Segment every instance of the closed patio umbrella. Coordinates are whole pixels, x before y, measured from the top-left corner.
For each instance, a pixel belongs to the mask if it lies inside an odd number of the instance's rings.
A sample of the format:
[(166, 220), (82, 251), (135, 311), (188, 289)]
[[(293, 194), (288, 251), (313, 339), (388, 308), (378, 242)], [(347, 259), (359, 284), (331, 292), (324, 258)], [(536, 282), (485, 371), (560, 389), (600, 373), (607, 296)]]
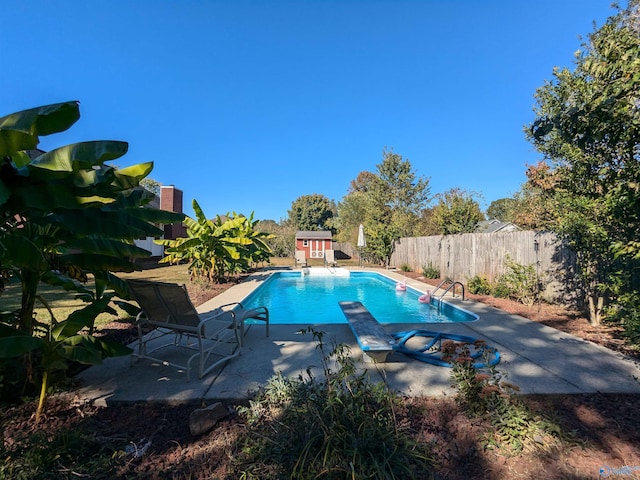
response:
[(362, 251), (366, 246), (366, 241), (364, 233), (364, 228), (362, 224), (360, 224), (359, 227), (357, 245), (359, 252), (359, 259), (360, 267), (362, 264)]
[(364, 228), (362, 224), (359, 225), (359, 230), (357, 243), (357, 247), (361, 248), (366, 247), (366, 241), (364, 233)]

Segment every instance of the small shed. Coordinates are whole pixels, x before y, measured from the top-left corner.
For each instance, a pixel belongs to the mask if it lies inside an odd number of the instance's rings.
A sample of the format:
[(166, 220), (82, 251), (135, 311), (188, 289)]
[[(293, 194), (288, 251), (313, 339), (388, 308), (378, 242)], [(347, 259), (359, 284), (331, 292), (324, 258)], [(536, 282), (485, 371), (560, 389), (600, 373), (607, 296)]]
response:
[(333, 249), (332, 234), (330, 231), (298, 231), (295, 236), (296, 246), (296, 251), (305, 251), (305, 258), (325, 258), (325, 251)]

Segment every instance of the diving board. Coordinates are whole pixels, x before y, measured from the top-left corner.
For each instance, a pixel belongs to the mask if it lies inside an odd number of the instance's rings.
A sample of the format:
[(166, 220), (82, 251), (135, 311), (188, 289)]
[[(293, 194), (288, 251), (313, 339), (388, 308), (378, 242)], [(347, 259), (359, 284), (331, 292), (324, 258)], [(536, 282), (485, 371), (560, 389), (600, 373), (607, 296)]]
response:
[(389, 353), (393, 351), (397, 342), (372, 315), (364, 306), (361, 302), (349, 302), (341, 301), (339, 305), (349, 323), (359, 345), (364, 354), (370, 358), (375, 362), (385, 362)]

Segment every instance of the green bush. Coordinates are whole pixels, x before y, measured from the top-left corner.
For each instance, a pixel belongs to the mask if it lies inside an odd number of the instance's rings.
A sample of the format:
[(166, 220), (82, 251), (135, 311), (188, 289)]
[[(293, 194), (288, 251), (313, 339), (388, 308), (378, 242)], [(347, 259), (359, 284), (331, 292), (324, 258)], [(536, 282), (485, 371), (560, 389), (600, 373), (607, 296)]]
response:
[(607, 312), (607, 320), (618, 324), (622, 326), (624, 330), (624, 335), (636, 346), (640, 345), (640, 292), (629, 292), (618, 297), (613, 301)]
[(430, 263), (428, 264), (430, 265), (426, 266), (423, 265), (422, 269), (423, 273), (423, 276), (428, 279), (435, 279), (440, 278), (440, 271)]
[(492, 292), (492, 287), (486, 276), (482, 275), (477, 275), (468, 280), (467, 285), (469, 292), (473, 294), (484, 295), (490, 295)]
[(412, 267), (409, 265), (405, 263), (404, 263), (400, 265), (400, 270), (404, 272), (410, 272), (412, 271)]
[(413, 439), (407, 422), (397, 417), (401, 398), (382, 383), (369, 383), (366, 378), (366, 372), (357, 373), (348, 345), (335, 345), (329, 354), (325, 356), (321, 333), (309, 328), (300, 333), (312, 332), (322, 354), (324, 381), (315, 380), (308, 368), (306, 377), (300, 376), (297, 380), (276, 375), (248, 406), (240, 408), (239, 413), (247, 419), (247, 431), (238, 444), (241, 454), (234, 459), (233, 469), (239, 478), (288, 478), (295, 479), (342, 478), (397, 479), (432, 478), (434, 460), (428, 445)]
[(533, 265), (522, 265), (515, 262), (508, 257), (505, 262), (508, 271), (498, 278), (493, 291), (494, 296), (504, 298), (510, 298), (515, 300), (528, 306), (533, 306), (540, 297), (540, 291), (539, 280)]

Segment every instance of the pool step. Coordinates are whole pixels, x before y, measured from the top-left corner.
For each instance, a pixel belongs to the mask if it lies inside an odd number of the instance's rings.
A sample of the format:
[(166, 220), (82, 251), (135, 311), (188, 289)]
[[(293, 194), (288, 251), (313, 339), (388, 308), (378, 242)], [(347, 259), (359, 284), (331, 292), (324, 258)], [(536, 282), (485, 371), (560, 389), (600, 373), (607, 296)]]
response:
[(375, 362), (380, 363), (384, 363), (389, 353), (393, 351), (396, 344), (395, 340), (371, 314), (364, 306), (361, 302), (350, 302), (340, 301), (339, 305), (348, 321), (359, 345), (364, 354)]

